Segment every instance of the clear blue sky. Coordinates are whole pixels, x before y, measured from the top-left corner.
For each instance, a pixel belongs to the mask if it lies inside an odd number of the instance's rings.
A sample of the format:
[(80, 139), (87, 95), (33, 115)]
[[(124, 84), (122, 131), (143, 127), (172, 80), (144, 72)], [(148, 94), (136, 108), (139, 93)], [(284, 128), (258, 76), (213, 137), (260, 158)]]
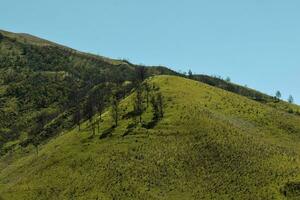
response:
[(0, 29), (16, 32), (25, 32), (69, 46), (79, 50), (95, 53), (114, 58), (125, 58), (135, 63), (142, 63), (148, 65), (164, 65), (176, 70), (186, 71), (190, 68), (193, 72), (214, 75), (228, 76), (235, 82), (260, 90), (269, 94), (274, 94), (277, 89), (281, 91), (285, 100), (290, 93), (294, 96), (296, 102), (300, 104), (300, 0), (292, 0), (186, 0), (182, 1), (168, 0), (68, 0), (25, 0), (1, 0)]

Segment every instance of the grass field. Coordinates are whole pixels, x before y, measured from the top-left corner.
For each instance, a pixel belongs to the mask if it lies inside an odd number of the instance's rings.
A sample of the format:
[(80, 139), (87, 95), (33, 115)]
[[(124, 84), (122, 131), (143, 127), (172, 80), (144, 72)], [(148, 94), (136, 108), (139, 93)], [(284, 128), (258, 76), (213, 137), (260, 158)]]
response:
[[(14, 150), (0, 159), (0, 200), (53, 199), (201, 199), (300, 199), (300, 117), (269, 105), (259, 103), (244, 97), (194, 81), (174, 76), (158, 76), (148, 79), (149, 83), (159, 86), (164, 98), (165, 115), (154, 128), (147, 129), (139, 125), (129, 128), (134, 123), (133, 119), (126, 117), (133, 108), (132, 103), (133, 94), (129, 96), (121, 102), (122, 117), (118, 126), (102, 139), (98, 138), (111, 127), (112, 122), (108, 111), (103, 114), (99, 132), (93, 136), (88, 122), (83, 122), (81, 131), (76, 127), (72, 130), (62, 133), (40, 147), (38, 155), (33, 147), (21, 148), (17, 146)], [(150, 122), (152, 117), (150, 106), (142, 116), (144, 123)]]

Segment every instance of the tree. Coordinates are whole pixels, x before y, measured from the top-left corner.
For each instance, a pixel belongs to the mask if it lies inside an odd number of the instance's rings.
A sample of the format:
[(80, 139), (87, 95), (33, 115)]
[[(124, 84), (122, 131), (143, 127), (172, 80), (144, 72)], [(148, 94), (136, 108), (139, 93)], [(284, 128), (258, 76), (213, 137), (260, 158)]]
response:
[(73, 114), (73, 120), (74, 124), (78, 125), (78, 128), (80, 132), (80, 126), (81, 118), (81, 114), (80, 107), (78, 106), (76, 106), (76, 109), (74, 113)]
[[(77, 83), (72, 83), (71, 90), (68, 96), (68, 101), (65, 103), (67, 104), (66, 107), (68, 107), (77, 106), (80, 102), (80, 91), (77, 85), (75, 84)], [(57, 77), (57, 72), (56, 75)]]
[(157, 120), (161, 118), (163, 118), (164, 114), (164, 108), (163, 97), (161, 93), (162, 92), (156, 92), (156, 94), (155, 92), (151, 98), (151, 101), (150, 102), (152, 106), (153, 112), (153, 117), (156, 121)]
[(151, 88), (149, 84), (146, 82), (144, 83), (144, 87), (146, 94), (146, 105), (148, 109), (149, 103), (149, 96)]
[(154, 94), (151, 98), (150, 102), (152, 106), (153, 114), (153, 118), (156, 122), (159, 118), (159, 108), (157, 102), (156, 97)]
[(100, 123), (102, 115), (102, 113), (105, 107), (105, 101), (104, 94), (101, 90), (97, 90), (99, 91), (96, 91), (96, 101), (95, 99), (96, 103), (96, 109), (99, 115), (99, 119), (100, 118), (97, 122), (98, 132), (100, 131)]
[(136, 66), (136, 71), (137, 81), (139, 82), (143, 82), (145, 80), (146, 76), (146, 68), (143, 66), (138, 66), (137, 68)]
[(226, 77), (225, 81), (227, 82), (231, 82), (231, 78), (230, 77)]
[[(81, 114), (80, 105), (80, 92), (77, 85), (76, 84), (72, 84), (72, 89), (68, 97), (68, 103), (66, 102), (67, 103), (66, 106), (67, 107), (75, 106), (75, 111), (74, 111), (72, 119), (74, 124), (78, 125), (79, 132), (80, 130)], [(57, 73), (56, 74), (57, 76)]]
[(137, 90), (136, 88), (136, 93), (134, 103), (134, 112), (136, 116), (139, 116), (139, 121), (141, 124), (142, 120), (142, 114), (144, 110), (143, 105), (142, 89), (142, 87), (138, 86)]
[(279, 100), (281, 97), (281, 93), (282, 92), (278, 91), (276, 93), (276, 98)]
[(104, 109), (105, 105), (105, 101), (104, 94), (100, 91), (98, 91), (95, 96), (96, 96), (96, 100), (95, 98), (96, 104), (96, 109), (99, 115), (99, 116), (101, 120), (102, 113)]
[(85, 105), (85, 115), (89, 121), (92, 127), (93, 136), (94, 134), (95, 136), (95, 129), (93, 121), (93, 117), (95, 113), (95, 103), (94, 99), (92, 95), (89, 95)]
[(43, 129), (47, 122), (48, 118), (49, 115), (48, 115), (47, 111), (43, 110), (36, 116), (35, 121), (36, 122), (34, 128), (31, 132), (30, 135), (33, 146), (35, 147), (37, 156), (38, 156), (38, 148), (40, 143), (41, 137), (41, 133), (43, 130)]
[(292, 95), (289, 95), (288, 100), (289, 103), (293, 103), (294, 101), (294, 99)]
[(163, 98), (163, 97), (160, 91), (159, 93), (158, 91), (157, 96), (157, 101), (159, 109), (160, 117), (163, 118), (164, 114)]
[(191, 79), (193, 76), (193, 74), (191, 70), (189, 69), (188, 73), (188, 77)]
[(113, 94), (111, 98), (111, 116), (113, 120), (115, 128), (116, 127), (118, 126), (119, 112), (119, 101), (116, 94)]

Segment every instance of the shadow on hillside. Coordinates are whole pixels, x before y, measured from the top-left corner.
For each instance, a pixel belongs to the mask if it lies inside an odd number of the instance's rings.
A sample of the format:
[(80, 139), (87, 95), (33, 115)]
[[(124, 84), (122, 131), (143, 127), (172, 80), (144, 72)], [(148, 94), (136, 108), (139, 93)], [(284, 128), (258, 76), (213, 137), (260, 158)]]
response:
[(300, 182), (290, 182), (286, 183), (284, 187), (281, 190), (282, 193), (285, 197), (298, 199), (299, 198), (300, 200)]
[(114, 131), (115, 127), (116, 126), (113, 126), (103, 131), (101, 135), (100, 134), (99, 139), (103, 139), (111, 136), (113, 131)]
[(148, 129), (152, 129), (156, 126), (159, 121), (159, 119), (153, 119), (153, 120), (147, 123), (143, 124), (142, 123), (142, 127)]

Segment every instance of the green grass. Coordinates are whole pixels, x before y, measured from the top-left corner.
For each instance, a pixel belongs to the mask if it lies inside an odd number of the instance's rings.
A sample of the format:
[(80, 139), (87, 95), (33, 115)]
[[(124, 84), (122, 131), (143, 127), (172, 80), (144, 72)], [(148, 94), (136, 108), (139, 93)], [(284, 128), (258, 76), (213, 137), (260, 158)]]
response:
[[(300, 199), (297, 186), (300, 182), (300, 117), (296, 115), (285, 112), (280, 109), (253, 101), (241, 96), (194, 81), (173, 76), (156, 76), (147, 81), (159, 86), (164, 97), (165, 107), (165, 117), (152, 129), (147, 129), (137, 126), (127, 136), (123, 137), (129, 124), (134, 122), (129, 118), (123, 118), (117, 128), (113, 130), (112, 135), (103, 139), (99, 139), (100, 134), (112, 126), (109, 111), (105, 112), (99, 133), (92, 137), (89, 122), (84, 122), (79, 133), (77, 127), (70, 131), (61, 134), (40, 147), (38, 157), (33, 147), (21, 148), (16, 146), (14, 150), (1, 158), (0, 163), (0, 199), (8, 200), (17, 199), (150, 199)], [(132, 94), (120, 103), (123, 117), (132, 110)], [(150, 122), (152, 116), (150, 107), (143, 115), (144, 123)]]
[[(128, 61), (111, 59), (87, 53), (80, 52), (73, 49), (26, 34), (13, 33), (0, 30), (0, 156), (10, 149), (3, 149), (3, 145), (8, 142), (15, 140), (19, 140), (20, 134), (28, 133), (30, 135), (37, 133), (44, 136), (40, 140), (46, 140), (56, 135), (62, 130), (69, 129), (72, 124), (70, 119), (77, 105), (82, 109), (86, 102), (87, 96), (91, 94), (93, 88), (107, 87), (110, 90), (115, 90), (116, 84), (128, 82), (117, 89), (123, 91), (124, 95), (130, 91), (134, 85), (132, 83), (137, 77), (136, 69), (141, 66), (129, 63)], [(146, 67), (146, 77), (156, 74), (177, 74), (170, 69), (163, 67), (154, 67)], [(42, 130), (35, 130), (36, 120), (42, 112), (47, 116)], [(51, 114), (44, 112), (44, 108), (50, 107), (57, 111)], [(79, 102), (74, 102), (74, 93), (78, 93), (76, 98)], [(110, 94), (108, 91), (105, 98), (110, 99)]]

